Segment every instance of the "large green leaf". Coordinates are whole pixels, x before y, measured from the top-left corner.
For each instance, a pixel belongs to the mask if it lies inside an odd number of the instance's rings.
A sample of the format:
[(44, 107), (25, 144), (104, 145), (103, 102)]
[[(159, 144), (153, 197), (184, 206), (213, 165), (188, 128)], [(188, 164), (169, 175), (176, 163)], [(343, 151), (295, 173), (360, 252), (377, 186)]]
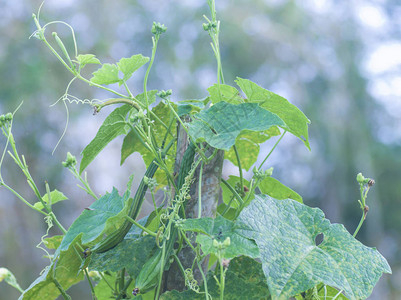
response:
[(123, 197), (119, 196), (118, 191), (113, 187), (113, 191), (103, 196), (92, 204), (89, 208), (83, 211), (80, 216), (76, 219), (68, 230), (63, 239), (60, 246), (60, 250), (65, 251), (74, 241), (81, 240), (82, 244), (89, 246), (95, 244), (94, 241), (118, 229), (125, 220), (124, 216), (127, 214), (132, 199), (128, 199), (128, 192)]
[(127, 114), (133, 107), (127, 104), (122, 106), (115, 109), (105, 120), (99, 129), (95, 137), (85, 148), (82, 152), (83, 157), (80, 166), (80, 174), (86, 168), (101, 151), (104, 147), (119, 135), (126, 133), (126, 118)]
[(283, 127), (302, 140), (307, 148), (310, 149), (308, 134), (308, 124), (311, 123), (301, 110), (284, 98), (270, 91), (263, 88), (251, 81), (246, 79), (242, 79), (238, 77), (236, 82), (247, 97), (249, 102), (256, 103), (267, 110), (277, 115), (284, 121), (287, 126)]
[(135, 71), (145, 64), (149, 61), (149, 57), (145, 57), (140, 54), (136, 54), (138, 55), (134, 55), (129, 58), (121, 58), (120, 60), (117, 64), (119, 70), (124, 74), (123, 81), (125, 81), (129, 79)]
[[(64, 194), (56, 189), (50, 193), (51, 201), (51, 205), (61, 201), (69, 199), (64, 195)], [(33, 206), (39, 209), (43, 209), (44, 207), (42, 203), (40, 202), (36, 202)], [(42, 198), (43, 201), (47, 204), (49, 203), (48, 194), (46, 193)]]
[[(260, 144), (268, 140), (270, 137), (280, 135), (280, 130), (275, 126), (263, 131), (251, 131), (245, 130), (240, 133), (236, 139), (235, 143), (241, 162), (241, 167), (248, 171), (251, 167), (257, 160), (260, 150)], [(232, 147), (229, 151), (225, 152), (225, 159), (227, 159), (231, 162), (236, 166), (238, 166), (237, 158), (235, 152)]]
[(243, 130), (260, 131), (266, 130), (273, 126), (285, 126), (285, 123), (276, 115), (260, 107), (254, 103), (244, 103), (237, 105), (232, 104), (222, 101), (195, 115), (195, 120), (188, 124), (189, 133), (196, 142), (206, 141), (210, 145), (218, 149), (229, 150), (234, 144), (237, 137)]
[(124, 267), (132, 278), (136, 278), (146, 261), (153, 253), (156, 246), (155, 239), (150, 236), (145, 236), (134, 239), (127, 238), (113, 248), (103, 253), (92, 253), (90, 258), (89, 269), (102, 272), (107, 271), (117, 272)]
[(196, 242), (200, 244), (204, 254), (208, 254), (217, 253), (217, 251), (213, 244), (214, 239), (220, 242), (224, 242), (227, 237), (229, 237), (231, 241), (230, 245), (224, 250), (223, 256), (226, 258), (232, 258), (241, 255), (246, 255), (254, 258), (259, 256), (259, 252), (254, 242), (245, 238), (237, 233), (235, 223), (220, 216), (215, 219), (210, 218), (186, 219), (180, 223), (180, 228), (186, 231), (191, 231), (201, 233), (197, 235)]
[(301, 196), (297, 193), (288, 187), (286, 186), (276, 179), (271, 177), (266, 177), (260, 182), (259, 186), (258, 186), (262, 193), (267, 195), (275, 199), (279, 200), (288, 199), (292, 199), (302, 203), (303, 201)]
[[(255, 240), (259, 248), (264, 271), (269, 289), (273, 299), (286, 299), (307, 290), (320, 283), (329, 285), (345, 291), (346, 295), (351, 299), (364, 299), (370, 295), (374, 286), (383, 272), (390, 273), (391, 269), (384, 257), (375, 249), (367, 247), (358, 241), (340, 224), (330, 224), (329, 220), (324, 218), (324, 214), (319, 208), (311, 208), (293, 200), (275, 200), (266, 195), (256, 196), (254, 201), (240, 213), (239, 220), (245, 223), (248, 228), (241, 231), (244, 236)], [(324, 238), (322, 243), (316, 246), (315, 239), (318, 234), (323, 234)]]
[(210, 87), (207, 89), (210, 95), (210, 99), (213, 104), (223, 101), (234, 104), (244, 103), (244, 100), (240, 95), (239, 91), (234, 87), (228, 85), (222, 84), (214, 84), (214, 85)]
[(176, 102), (177, 108), (177, 113), (180, 117), (187, 114), (191, 114), (199, 112), (199, 111), (205, 107), (205, 104), (209, 101), (208, 97), (204, 99), (188, 100)]
[(83, 271), (82, 273), (79, 268), (81, 264), (81, 258), (79, 255), (79, 250), (75, 249), (75, 245), (70, 245), (66, 251), (62, 252), (57, 251), (55, 255), (59, 260), (52, 262), (51, 266), (46, 267), (45, 271), (28, 287), (20, 297), (19, 300), (32, 300), (43, 299), (50, 300), (55, 299), (61, 294), (54, 282), (56, 279), (65, 291), (66, 290), (73, 285), (84, 279)]
[[(228, 269), (226, 273), (224, 299), (229, 300), (263, 300), (270, 299), (261, 264), (251, 258), (244, 256), (237, 257), (230, 261)], [(189, 299), (194, 300), (201, 300), (205, 299), (205, 294), (198, 294), (189, 290), (181, 292), (174, 290), (162, 294), (160, 298), (162, 300), (185, 300)], [(216, 274), (209, 272), (207, 280), (208, 290), (213, 299), (219, 299), (220, 293), (219, 287), (216, 282), (213, 276), (214, 274), (219, 279), (219, 269), (217, 268)], [(203, 284), (199, 290), (204, 291), (204, 287)]]
[(103, 66), (91, 74), (94, 76), (89, 80), (92, 82), (96, 84), (102, 84), (106, 85), (115, 83), (119, 83), (121, 81), (119, 77), (119, 70), (117, 66), (118, 65), (106, 63), (102, 65)]

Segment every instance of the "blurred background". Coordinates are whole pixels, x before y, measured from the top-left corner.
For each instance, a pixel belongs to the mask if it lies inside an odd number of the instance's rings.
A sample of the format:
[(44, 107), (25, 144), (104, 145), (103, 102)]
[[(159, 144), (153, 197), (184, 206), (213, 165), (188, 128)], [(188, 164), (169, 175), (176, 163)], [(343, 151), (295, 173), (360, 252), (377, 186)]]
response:
[[(401, 299), (401, 89), (401, 3), (396, 0), (347, 1), (319, 0), (234, 0), (217, 0), (218, 17), (221, 21), (221, 50), (226, 83), (232, 85), (236, 76), (247, 78), (284, 97), (299, 107), (311, 121), (310, 129), (311, 151), (307, 150), (300, 141), (287, 134), (265, 167), (274, 166), (274, 176), (301, 194), (308, 205), (321, 208), (332, 222), (343, 223), (350, 232), (354, 231), (360, 219), (359, 190), (355, 177), (358, 172), (377, 180), (368, 197), (369, 215), (357, 238), (367, 245), (376, 248), (388, 259), (394, 275), (384, 275), (369, 299)], [(44, 194), (44, 180), (65, 194), (70, 199), (54, 207), (64, 226), (68, 227), (84, 208), (92, 204), (92, 199), (76, 186), (77, 182), (61, 164), (68, 150), (80, 159), (80, 153), (95, 135), (99, 126), (110, 111), (105, 109), (95, 117), (89, 105), (69, 105), (69, 126), (57, 149), (52, 152), (63, 132), (68, 118), (62, 101), (51, 107), (63, 93), (71, 76), (40, 41), (29, 37), (35, 29), (31, 16), (40, 6), (41, 0), (0, 0), (0, 113), (12, 112), (23, 100), (23, 104), (16, 115), (13, 130), (20, 153), (25, 155), (31, 173)], [(175, 100), (203, 98), (207, 95), (206, 88), (216, 82), (216, 66), (207, 33), (202, 29), (203, 15), (209, 15), (206, 0), (152, 0), (110, 1), (46, 0), (41, 13), (41, 23), (61, 19), (75, 28), (80, 54), (93, 53), (103, 62), (111, 62), (140, 53), (149, 57), (151, 53), (151, 28), (153, 20), (168, 26), (168, 32), (162, 36), (148, 88), (172, 89)], [(0, 266), (12, 270), (23, 288), (27, 288), (49, 262), (42, 250), (35, 248), (46, 231), (46, 225), (41, 215), (32, 211), (4, 188), (0, 188)], [(128, 175), (134, 172), (139, 179), (146, 168), (137, 153), (129, 157), (123, 166), (119, 166), (122, 139), (115, 139), (87, 169), (89, 181), (97, 194), (103, 194), (114, 186), (124, 191)], [(19, 169), (8, 158), (2, 167), (2, 174), (6, 182), (30, 200), (36, 201)], [(106, 99), (108, 94), (80, 83), (73, 83), (69, 93), (83, 99)], [(89, 288), (86, 281), (70, 289), (73, 299), (90, 299)], [(71, 35), (64, 26), (48, 27), (47, 34), (57, 31), (67, 46), (72, 49)], [(2, 282), (0, 286), (0, 299), (16, 299), (20, 293)], [(135, 93), (142, 92), (143, 69), (128, 83)], [(275, 140), (263, 144), (262, 151), (267, 153)], [(0, 149), (4, 149), (5, 137), (0, 136)], [(225, 163), (226, 170), (236, 172), (231, 164)], [(55, 228), (49, 234), (60, 234)]]

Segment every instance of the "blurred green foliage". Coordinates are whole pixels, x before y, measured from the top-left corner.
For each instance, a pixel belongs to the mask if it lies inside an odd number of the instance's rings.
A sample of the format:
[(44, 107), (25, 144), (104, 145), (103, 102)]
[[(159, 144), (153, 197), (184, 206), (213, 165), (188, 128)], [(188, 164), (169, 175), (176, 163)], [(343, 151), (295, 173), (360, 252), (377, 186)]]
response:
[[(396, 63), (380, 72), (368, 66), (377, 48), (387, 45), (400, 44), (400, 26), (401, 4), (397, 1), (367, 1), (363, 3), (350, 1), (220, 0), (217, 4), (218, 17), (221, 21), (221, 48), (226, 84), (233, 84), (236, 76), (250, 79), (285, 97), (301, 108), (312, 122), (310, 127), (311, 153), (289, 136), (282, 141), (291, 147), (282, 146), (272, 157), (270, 164), (275, 166), (275, 176), (298, 192), (308, 205), (321, 207), (332, 222), (342, 222), (351, 233), (359, 222), (358, 187), (355, 178), (359, 171), (377, 181), (367, 200), (370, 208), (367, 220), (358, 236), (366, 245), (376, 245), (392, 266), (394, 275), (383, 277), (370, 299), (399, 299), (401, 295), (399, 280), (401, 276), (401, 217), (401, 160), (400, 155), (401, 119), (397, 111), (400, 94), (388, 87), (387, 94), (379, 89), (381, 82), (392, 82), (398, 75), (401, 65)], [(67, 226), (88, 203), (89, 199), (77, 189), (74, 182), (60, 165), (68, 150), (77, 155), (94, 135), (102, 116), (94, 118), (90, 106), (70, 105), (70, 128), (52, 157), (52, 151), (63, 131), (67, 117), (62, 102), (49, 108), (63, 93), (71, 77), (39, 41), (28, 38), (35, 28), (30, 14), (37, 11), (41, 1), (29, 0), (3, 0), (0, 5), (2, 16), (0, 23), (0, 113), (13, 110), (23, 100), (23, 105), (16, 116), (14, 132), (21, 153), (26, 156), (31, 172), (38, 182), (49, 181), (50, 185), (63, 191), (72, 201), (61, 204), (58, 213)], [(75, 27), (80, 53), (94, 53), (103, 62), (114, 62), (137, 53), (150, 57), (151, 45), (151, 28), (153, 21), (164, 23), (169, 29), (160, 41), (154, 67), (149, 78), (148, 89), (172, 89), (174, 99), (192, 99), (205, 97), (207, 88), (215, 82), (215, 64), (207, 33), (202, 30), (203, 14), (207, 13), (206, 0), (132, 1), (68, 1), (46, 0), (41, 13), (42, 21), (63, 20)], [(13, 272), (24, 289), (47, 263), (42, 251), (35, 248), (46, 228), (42, 218), (33, 214), (11, 195), (0, 188), (0, 264)], [(121, 177), (110, 175), (109, 165), (102, 167), (100, 159), (89, 168), (89, 175), (108, 171), (101, 179), (93, 179), (97, 193), (105, 193), (112, 185), (125, 184), (118, 181)], [(2, 170), (8, 181), (21, 193), (28, 192), (25, 182), (9, 160)], [(69, 92), (81, 98), (108, 98), (107, 94), (81, 84), (74, 84)], [(55, 24), (47, 33), (57, 30), (67, 47), (73, 47), (68, 30)], [(11, 288), (3, 286), (0, 299), (14, 299), (18, 294)], [(89, 290), (84, 284), (74, 288), (76, 298), (87, 296)], [(141, 92), (142, 83), (134, 78), (130, 83), (134, 91)], [(113, 172), (118, 174), (119, 144), (114, 152), (116, 156)], [(129, 168), (134, 169), (133, 159)]]

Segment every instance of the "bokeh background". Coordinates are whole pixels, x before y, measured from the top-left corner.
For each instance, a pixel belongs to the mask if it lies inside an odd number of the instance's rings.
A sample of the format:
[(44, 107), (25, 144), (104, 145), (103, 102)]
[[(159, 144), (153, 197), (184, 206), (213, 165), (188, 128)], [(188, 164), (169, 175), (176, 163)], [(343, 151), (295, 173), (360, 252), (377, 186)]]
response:
[[(369, 194), (368, 203), (370, 209), (367, 220), (357, 238), (367, 245), (376, 248), (388, 259), (394, 275), (384, 275), (369, 299), (401, 299), (401, 156), (401, 3), (396, 0), (357, 0), (353, 1), (315, 0), (290, 1), (286, 0), (217, 0), (218, 17), (221, 21), (221, 49), (226, 83), (234, 85), (235, 76), (248, 78), (281, 95), (301, 108), (311, 121), (310, 134), (312, 152), (307, 150), (299, 140), (287, 134), (268, 164), (274, 167), (274, 176), (301, 194), (306, 204), (323, 209), (330, 221), (343, 223), (350, 232), (354, 231), (360, 219), (358, 186), (355, 179), (358, 172), (375, 179), (376, 184)], [(40, 41), (28, 38), (35, 29), (31, 14), (37, 11), (41, 1), (31, 0), (0, 0), (0, 113), (12, 111), (23, 101), (14, 123), (14, 133), (20, 153), (24, 154), (37, 184), (44, 190), (44, 181), (65, 193), (70, 200), (54, 206), (63, 225), (69, 226), (82, 210), (92, 203), (92, 199), (76, 186), (77, 182), (61, 165), (68, 150), (77, 156), (93, 137), (107, 114), (106, 109), (94, 117), (89, 105), (69, 105), (69, 124), (66, 134), (53, 154), (53, 150), (64, 130), (67, 118), (62, 101), (50, 107), (62, 95), (71, 76)], [(216, 68), (208, 34), (202, 30), (203, 14), (209, 15), (206, 0), (132, 0), (111, 1), (46, 0), (41, 13), (42, 23), (55, 20), (66, 21), (75, 28), (80, 53), (94, 53), (104, 62), (114, 62), (137, 53), (150, 56), (152, 21), (164, 23), (169, 29), (160, 41), (156, 60), (150, 76), (149, 88), (172, 89), (176, 100), (201, 98), (206, 96), (206, 89), (216, 81)], [(35, 248), (46, 231), (46, 225), (41, 215), (35, 213), (4, 189), (0, 189), (0, 266), (10, 268), (25, 289), (49, 262), (42, 250)], [(103, 194), (115, 186), (123, 191), (128, 177), (133, 171), (138, 179), (146, 168), (138, 155), (132, 155), (123, 166), (119, 167), (121, 139), (116, 139), (88, 168), (88, 178), (96, 193)], [(8, 183), (30, 200), (35, 200), (20, 171), (8, 158), (2, 167), (2, 173)], [(82, 99), (105, 99), (109, 94), (76, 82), (69, 92)], [(72, 299), (90, 299), (89, 289), (86, 282), (71, 288)], [(69, 48), (73, 41), (67, 29), (57, 25), (48, 29), (48, 34), (56, 30)], [(17, 299), (18, 293), (3, 282), (0, 286), (0, 299)], [(128, 83), (135, 92), (142, 92), (143, 69)], [(275, 141), (268, 141), (262, 148), (267, 152)], [(225, 163), (226, 169), (235, 172), (231, 164)], [(0, 143), (2, 150), (6, 140), (1, 136)], [(57, 234), (58, 230), (52, 229), (49, 234)]]

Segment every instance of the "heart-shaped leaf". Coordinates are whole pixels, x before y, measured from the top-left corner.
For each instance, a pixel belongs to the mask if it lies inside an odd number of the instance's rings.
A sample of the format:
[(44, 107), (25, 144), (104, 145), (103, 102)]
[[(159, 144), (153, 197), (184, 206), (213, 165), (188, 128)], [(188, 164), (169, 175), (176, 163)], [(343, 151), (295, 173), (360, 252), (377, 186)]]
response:
[[(340, 224), (330, 224), (329, 220), (324, 218), (324, 214), (319, 208), (312, 208), (293, 200), (276, 200), (265, 195), (255, 196), (255, 200), (241, 212), (239, 220), (245, 223), (248, 228), (243, 230), (242, 234), (246, 237), (254, 239), (259, 247), (263, 269), (273, 299), (287, 299), (311, 288), (320, 283), (335, 287), (343, 291), (351, 299), (365, 299), (370, 295), (374, 286), (383, 273), (390, 273), (391, 269), (384, 257), (376, 249), (367, 247), (358, 241)], [(323, 234), (324, 238), (320, 244), (316, 246), (315, 239), (318, 234)]]
[(207, 109), (202, 111), (194, 116), (195, 120), (188, 124), (188, 130), (193, 139), (198, 142), (205, 141), (210, 145), (218, 149), (229, 150), (234, 144), (237, 137), (243, 130), (260, 131), (266, 130), (273, 126), (285, 126), (285, 122), (276, 115), (262, 108), (254, 103), (244, 103), (236, 105), (221, 101)]

